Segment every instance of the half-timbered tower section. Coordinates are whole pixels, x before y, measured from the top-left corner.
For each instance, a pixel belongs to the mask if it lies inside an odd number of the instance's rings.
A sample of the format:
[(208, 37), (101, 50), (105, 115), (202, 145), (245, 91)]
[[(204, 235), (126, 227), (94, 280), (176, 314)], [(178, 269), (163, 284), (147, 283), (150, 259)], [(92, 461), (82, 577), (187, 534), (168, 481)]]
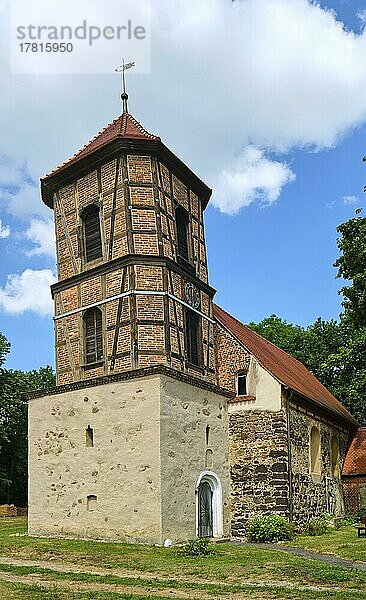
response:
[(215, 381), (211, 300), (215, 291), (208, 285), (203, 213), (211, 191), (175, 156), (164, 146), (158, 137), (149, 133), (127, 112), (104, 129), (86, 148), (41, 180), (43, 199), (54, 211), (56, 226), (58, 281), (52, 288), (55, 310), (57, 383), (62, 384), (162, 363), (210, 381)]

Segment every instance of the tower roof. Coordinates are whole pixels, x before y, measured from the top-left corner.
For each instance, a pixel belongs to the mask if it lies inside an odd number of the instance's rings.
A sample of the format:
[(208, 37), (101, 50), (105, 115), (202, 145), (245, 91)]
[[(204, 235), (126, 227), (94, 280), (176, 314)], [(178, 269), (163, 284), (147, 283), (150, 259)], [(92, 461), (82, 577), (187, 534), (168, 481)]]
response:
[(203, 207), (206, 208), (212, 191), (206, 184), (162, 142), (160, 137), (147, 131), (129, 112), (124, 112), (119, 117), (115, 119), (95, 135), (91, 140), (72, 156), (41, 178), (41, 196), (46, 205), (53, 209), (53, 195), (56, 191), (88, 173), (93, 169), (114, 158), (121, 152), (150, 154), (155, 156), (171, 167), (177, 176), (187, 183), (196, 194), (201, 198)]
[(78, 151), (68, 159), (41, 178), (45, 180), (50, 176), (55, 174), (85, 157), (89, 156), (95, 151), (112, 141), (119, 138), (160, 141), (160, 137), (148, 132), (133, 116), (128, 113), (124, 113), (115, 119), (100, 131)]

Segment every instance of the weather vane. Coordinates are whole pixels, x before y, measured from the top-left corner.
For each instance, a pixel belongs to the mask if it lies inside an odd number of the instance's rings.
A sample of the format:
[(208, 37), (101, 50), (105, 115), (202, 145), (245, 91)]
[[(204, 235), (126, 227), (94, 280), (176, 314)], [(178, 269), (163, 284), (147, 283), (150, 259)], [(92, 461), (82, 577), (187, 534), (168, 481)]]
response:
[(125, 63), (124, 59), (122, 57), (122, 64), (115, 68), (115, 72), (120, 73), (121, 73), (121, 97), (123, 105), (123, 113), (128, 113), (128, 109), (127, 105), (128, 95), (126, 91), (125, 71), (135, 66), (135, 62), (133, 62)]

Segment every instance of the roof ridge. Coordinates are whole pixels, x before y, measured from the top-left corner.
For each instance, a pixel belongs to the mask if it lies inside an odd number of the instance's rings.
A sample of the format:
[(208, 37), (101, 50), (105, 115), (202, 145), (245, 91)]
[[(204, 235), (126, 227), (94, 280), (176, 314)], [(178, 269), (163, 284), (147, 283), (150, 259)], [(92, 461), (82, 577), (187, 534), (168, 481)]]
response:
[(139, 130), (142, 134), (147, 136), (151, 138), (152, 139), (156, 139), (159, 137), (147, 131), (139, 121), (129, 113), (125, 113), (126, 115), (126, 120), (125, 118), (126, 124), (126, 129), (127, 127), (127, 119), (130, 119), (133, 123)]
[[(300, 361), (284, 350), (263, 336), (240, 321), (235, 317), (223, 309), (219, 306), (215, 304), (215, 306), (221, 310), (237, 322), (240, 326), (244, 327), (248, 330), (254, 335), (260, 338), (269, 345), (273, 346), (276, 350), (279, 350), (298, 363), (303, 367), (305, 366)], [(308, 373), (312, 374), (310, 371)]]
[(74, 159), (85, 149), (108, 129), (108, 128), (117, 123), (121, 116), (117, 117), (100, 130), (87, 142), (73, 154), (67, 159), (61, 163), (56, 167), (47, 173), (42, 176), (41, 179), (44, 179), (55, 172), (62, 167), (65, 166)]
[[(147, 131), (140, 122), (135, 119), (130, 113), (122, 113), (100, 130), (85, 144), (70, 157), (55, 168), (41, 177), (41, 181), (45, 179), (71, 164), (96, 150), (114, 139), (121, 137), (140, 139), (147, 138), (147, 139), (160, 141), (160, 137)], [(128, 128), (129, 123), (132, 130), (129, 133)]]

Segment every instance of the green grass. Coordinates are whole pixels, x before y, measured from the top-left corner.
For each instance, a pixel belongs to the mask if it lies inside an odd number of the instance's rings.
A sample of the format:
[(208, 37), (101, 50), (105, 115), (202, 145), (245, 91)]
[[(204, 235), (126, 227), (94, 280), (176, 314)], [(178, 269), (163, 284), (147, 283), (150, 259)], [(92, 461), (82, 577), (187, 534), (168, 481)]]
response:
[[(100, 600), (153, 600), (167, 600), (170, 596), (162, 596), (158, 595), (121, 593), (114, 591), (85, 591), (65, 590), (55, 587), (50, 588), (43, 585), (28, 585), (4, 582), (0, 582), (0, 599), (5, 600)], [(247, 598), (252, 598), (256, 600), (286, 599), (291, 600), (358, 600), (365, 596), (354, 591), (352, 592), (305, 591), (290, 589), (285, 589), (274, 586), (266, 586), (264, 590), (243, 585), (240, 597), (243, 600)], [(189, 600), (200, 600), (190, 595)], [(222, 598), (222, 595), (218, 595), (211, 598)]]
[(5, 582), (0, 582), (0, 600), (9, 600), (149, 600), (153, 598), (156, 600), (167, 600), (167, 597), (161, 596), (157, 596), (133, 594), (128, 593), (124, 594), (120, 594), (116, 592), (77, 591), (73, 590), (63, 590), (56, 587), (51, 588), (40, 585), (31, 585), (17, 584)]
[[(213, 598), (228, 598), (239, 593), (242, 598), (278, 598), (309, 599), (333, 598), (339, 600), (366, 598), (366, 572), (334, 566), (285, 553), (277, 550), (226, 544), (214, 545), (214, 554), (206, 557), (188, 557), (180, 555), (175, 549), (141, 545), (58, 539), (48, 539), (13, 535), (27, 531), (25, 518), (2, 518), (0, 522), (0, 555), (9, 557), (47, 562), (47, 568), (8, 565), (0, 563), (0, 572), (17, 577), (38, 576), (41, 584), (47, 581), (55, 584), (55, 588), (46, 587), (42, 590), (37, 586), (0, 581), (0, 599), (24, 599), (90, 599), (129, 598), (133, 600), (146, 599), (154, 589), (154, 598), (169, 598), (169, 589), (178, 590), (192, 600), (203, 593)], [(339, 545), (355, 543), (360, 550), (366, 547), (366, 540), (358, 540), (354, 527), (347, 527), (333, 533), (311, 538), (303, 536), (290, 543), (304, 547), (309, 543), (312, 549), (329, 551), (330, 546), (334, 552), (337, 538)], [(96, 590), (88, 592), (62, 589), (67, 583), (76, 585), (88, 583), (92, 586), (98, 584), (130, 588), (134, 592), (126, 595)], [(107, 570), (103, 576), (82, 572), (59, 572), (55, 570), (60, 563), (67, 563), (84, 569)], [(342, 588), (331, 592), (325, 590), (303, 590), (295, 588), (306, 586)], [(295, 589), (287, 589), (276, 586), (280, 581), (294, 585)]]
[(297, 536), (294, 541), (286, 543), (291, 546), (299, 547), (317, 552), (330, 553), (345, 559), (356, 561), (366, 562), (366, 538), (357, 538), (357, 530), (355, 526), (351, 525), (352, 526), (342, 527), (340, 529), (329, 532), (320, 536)]

